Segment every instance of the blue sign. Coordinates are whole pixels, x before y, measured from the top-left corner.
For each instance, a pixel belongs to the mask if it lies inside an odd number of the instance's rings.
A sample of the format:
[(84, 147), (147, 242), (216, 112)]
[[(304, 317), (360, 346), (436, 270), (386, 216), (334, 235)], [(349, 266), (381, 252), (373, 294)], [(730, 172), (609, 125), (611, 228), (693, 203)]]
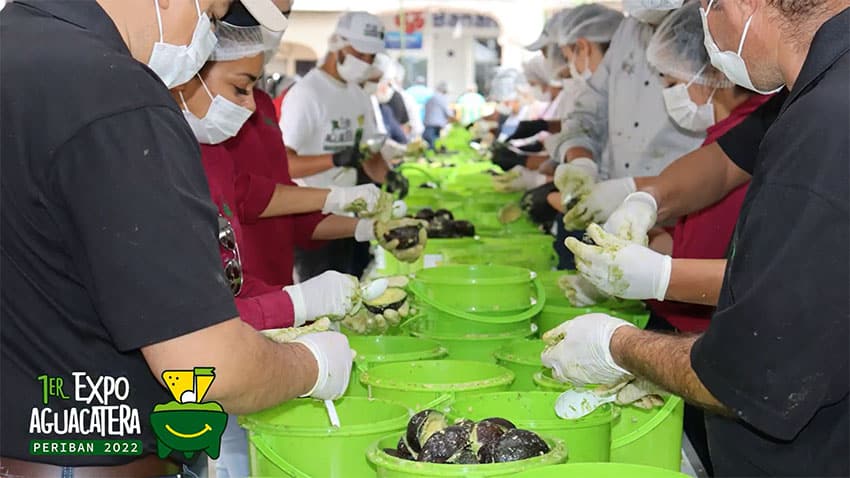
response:
[[(421, 49), (423, 44), (423, 32), (415, 32), (413, 33), (405, 34), (404, 41), (404, 49)], [(401, 49), (402, 37), (401, 38), (402, 32), (398, 31), (390, 31), (385, 33), (385, 47), (388, 49)]]

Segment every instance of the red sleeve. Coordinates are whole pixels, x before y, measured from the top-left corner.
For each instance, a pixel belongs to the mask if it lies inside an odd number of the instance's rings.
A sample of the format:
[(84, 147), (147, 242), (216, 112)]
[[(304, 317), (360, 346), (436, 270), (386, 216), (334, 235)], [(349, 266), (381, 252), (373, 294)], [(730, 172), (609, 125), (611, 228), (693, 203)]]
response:
[(256, 329), (260, 330), (290, 327), (294, 326), (294, 308), (290, 297), (278, 287), (268, 285), (257, 279), (246, 276), (242, 290), (235, 301), (241, 319)]
[(238, 212), (241, 222), (248, 224), (256, 223), (269, 204), (273, 196), (277, 183), (273, 180), (263, 176), (251, 174), (239, 174), (236, 179), (235, 184), (238, 207)]
[(317, 212), (312, 213), (293, 215), (294, 221), (294, 228), (295, 242), (298, 248), (308, 250), (315, 249), (323, 245), (326, 241), (318, 241), (311, 239), (317, 226), (328, 216)]

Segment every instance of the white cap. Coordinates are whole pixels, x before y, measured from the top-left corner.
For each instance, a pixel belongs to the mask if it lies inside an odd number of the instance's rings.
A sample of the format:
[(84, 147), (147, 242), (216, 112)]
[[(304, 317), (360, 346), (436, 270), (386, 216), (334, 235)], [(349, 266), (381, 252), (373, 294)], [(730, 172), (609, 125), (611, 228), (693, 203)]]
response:
[(218, 41), (209, 59), (211, 61), (234, 61), (239, 59), (252, 57), (264, 52), (266, 48), (263, 38), (262, 26), (239, 26), (231, 25), (225, 22), (219, 22), (216, 28), (215, 33)]
[(539, 37), (531, 44), (525, 47), (528, 51), (538, 51), (542, 49), (546, 46), (556, 41), (558, 37), (558, 29), (561, 22), (561, 18), (568, 13), (572, 9), (565, 9), (557, 12), (551, 17), (547, 21)]
[(385, 47), (385, 26), (378, 17), (367, 12), (359, 11), (344, 13), (340, 18), (335, 29), (334, 34), (345, 44), (349, 45), (357, 51), (366, 54), (376, 54), (384, 51)]
[(252, 16), (263, 26), (273, 31), (278, 32), (286, 30), (288, 24), (288, 20), (278, 7), (274, 4), (272, 0), (239, 0)]

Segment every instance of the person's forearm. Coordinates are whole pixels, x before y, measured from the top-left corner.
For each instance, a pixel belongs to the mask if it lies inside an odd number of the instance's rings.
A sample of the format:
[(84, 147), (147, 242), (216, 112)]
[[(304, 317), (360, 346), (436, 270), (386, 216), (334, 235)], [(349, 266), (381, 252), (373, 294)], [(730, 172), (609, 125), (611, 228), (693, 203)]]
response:
[(717, 400), (702, 383), (691, 366), (690, 354), (692, 347), (698, 336), (687, 336), (667, 335), (643, 330), (633, 327), (619, 327), (613, 335), (610, 344), (610, 350), (615, 362), (633, 374), (648, 380), (693, 404), (718, 414), (731, 415), (730, 410)]
[(593, 159), (593, 152), (586, 148), (582, 147), (574, 147), (567, 150), (565, 160), (569, 162), (579, 158), (588, 158)]
[(721, 200), (733, 190), (750, 179), (749, 174), (737, 167), (726, 155), (717, 143), (712, 143), (682, 157), (673, 162), (658, 176), (653, 177), (635, 178), (637, 189), (651, 194), (658, 203), (658, 222), (662, 223), (703, 209)]
[(549, 155), (531, 155), (527, 157), (525, 168), (532, 170), (536, 170), (544, 163), (549, 159)]
[(301, 178), (311, 176), (328, 170), (334, 167), (332, 154), (305, 156), (300, 156), (293, 150), (287, 147), (287, 152), (290, 176), (293, 178)]
[(547, 195), (547, 201), (550, 206), (557, 211), (561, 213), (566, 212), (565, 207), (561, 200), (562, 198), (560, 192), (552, 192)]
[(362, 165), (363, 172), (374, 182), (380, 184), (385, 182), (387, 173), (389, 172), (389, 167), (387, 163), (380, 154), (376, 154), (364, 161)]
[(322, 210), (330, 190), (326, 189), (302, 187), (278, 184), (268, 205), (259, 217), (265, 218), (296, 214), (313, 212)]
[(664, 255), (672, 255), (673, 245), (673, 238), (665, 229), (656, 227), (652, 229), (648, 232), (649, 240), (649, 248)]
[(720, 290), (723, 282), (726, 266), (726, 259), (673, 259), (670, 281), (666, 296), (666, 300), (671, 300), (689, 303), (716, 306), (719, 299)]
[(557, 134), (561, 132), (562, 124), (560, 120), (551, 120), (547, 122), (547, 129), (549, 133), (553, 134)]
[(142, 348), (142, 352), (153, 374), (161, 381), (162, 372), (166, 370), (190, 370), (197, 366), (214, 367), (216, 379), (207, 396), (207, 401), (217, 401), (230, 413), (239, 414), (252, 413), (300, 396), (310, 391), (316, 381), (318, 370), (316, 361), (309, 349), (299, 344), (277, 344), (267, 339), (238, 317), (201, 330)]
[(356, 226), (360, 219), (341, 216), (335, 216), (331, 215), (321, 221), (315, 229), (312, 236), (312, 240), (332, 240), (350, 238), (354, 237)]

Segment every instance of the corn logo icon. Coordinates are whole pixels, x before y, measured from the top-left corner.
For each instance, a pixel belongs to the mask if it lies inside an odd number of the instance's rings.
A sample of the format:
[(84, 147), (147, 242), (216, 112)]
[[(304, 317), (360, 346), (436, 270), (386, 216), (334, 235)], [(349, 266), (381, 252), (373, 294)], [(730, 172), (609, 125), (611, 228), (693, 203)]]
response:
[(157, 440), (157, 453), (160, 458), (164, 458), (174, 451), (182, 453), (188, 460), (197, 453), (204, 452), (214, 460), (220, 455), (221, 438), (227, 423), (227, 415), (218, 402), (202, 402), (215, 379), (214, 368), (208, 367), (196, 367), (192, 370), (168, 370), (163, 372), (162, 378), (175, 400), (164, 404), (156, 405), (150, 416), (151, 424)]

